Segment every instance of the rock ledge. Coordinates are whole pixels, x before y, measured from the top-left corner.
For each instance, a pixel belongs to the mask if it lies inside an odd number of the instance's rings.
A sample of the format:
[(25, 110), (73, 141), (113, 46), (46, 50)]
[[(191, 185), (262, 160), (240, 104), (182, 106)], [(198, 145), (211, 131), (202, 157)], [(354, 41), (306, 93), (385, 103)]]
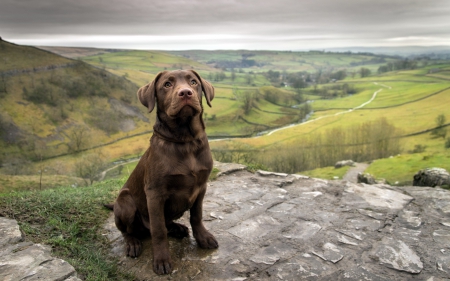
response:
[[(141, 280), (322, 280), (450, 280), (450, 192), (439, 188), (421, 187), (394, 187), (381, 184), (369, 185), (352, 183), (345, 181), (329, 181), (294, 175), (260, 172), (254, 173), (238, 169), (233, 172), (224, 173), (209, 185), (204, 204), (204, 220), (207, 227), (216, 237), (220, 245), (218, 250), (203, 250), (198, 248), (192, 236), (179, 240), (170, 238), (170, 249), (175, 271), (169, 276), (156, 276), (152, 270), (152, 251), (149, 239), (145, 241), (143, 254), (137, 259), (126, 258), (123, 253), (123, 241), (111, 217), (105, 228), (112, 245), (111, 254), (119, 258), (122, 269), (133, 272)], [(189, 226), (189, 217), (187, 213), (179, 221)]]
[(70, 264), (63, 260), (51, 256), (51, 251), (50, 247), (39, 244), (35, 244), (28, 242), (23, 242), (22, 234), (16, 221), (11, 219), (0, 217), (0, 280), (32, 280), (65, 281), (82, 281), (77, 276), (75, 269)]

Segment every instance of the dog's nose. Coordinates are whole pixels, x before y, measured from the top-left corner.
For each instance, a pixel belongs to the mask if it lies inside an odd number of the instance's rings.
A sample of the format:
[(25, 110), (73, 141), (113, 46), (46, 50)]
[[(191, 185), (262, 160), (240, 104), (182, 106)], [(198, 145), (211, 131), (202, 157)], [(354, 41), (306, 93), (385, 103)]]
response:
[(187, 89), (182, 89), (178, 92), (178, 96), (182, 98), (190, 98), (192, 95), (193, 94), (191, 90), (186, 88)]

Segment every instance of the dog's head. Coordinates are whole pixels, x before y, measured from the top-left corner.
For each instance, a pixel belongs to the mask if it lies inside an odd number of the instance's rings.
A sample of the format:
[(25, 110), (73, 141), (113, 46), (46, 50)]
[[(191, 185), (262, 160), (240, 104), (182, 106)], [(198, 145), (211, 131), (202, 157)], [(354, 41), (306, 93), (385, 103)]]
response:
[(214, 97), (214, 88), (209, 82), (201, 78), (199, 74), (192, 70), (178, 70), (174, 71), (166, 71), (158, 73), (154, 80), (150, 83), (140, 88), (137, 93), (138, 97), (142, 104), (148, 108), (151, 113), (156, 103), (158, 112), (163, 112), (171, 118), (195, 116), (202, 113), (202, 92), (204, 92), (207, 103), (211, 108), (211, 102)]

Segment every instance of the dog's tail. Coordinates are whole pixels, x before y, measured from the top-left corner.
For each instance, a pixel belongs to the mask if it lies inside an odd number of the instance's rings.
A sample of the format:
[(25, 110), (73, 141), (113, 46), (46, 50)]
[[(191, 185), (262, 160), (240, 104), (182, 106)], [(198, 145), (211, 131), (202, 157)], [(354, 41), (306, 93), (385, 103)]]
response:
[(114, 203), (109, 203), (111, 204), (103, 204), (104, 207), (111, 210), (114, 210)]

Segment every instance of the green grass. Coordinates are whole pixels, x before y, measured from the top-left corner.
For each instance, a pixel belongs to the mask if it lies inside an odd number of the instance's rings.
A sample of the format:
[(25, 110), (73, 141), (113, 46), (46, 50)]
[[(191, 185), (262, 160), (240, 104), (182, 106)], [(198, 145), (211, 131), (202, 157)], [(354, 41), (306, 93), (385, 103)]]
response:
[(320, 168), (316, 169), (307, 171), (303, 171), (299, 173), (299, 174), (316, 178), (320, 178), (332, 180), (335, 179), (342, 179), (343, 177), (348, 171), (351, 167), (347, 166), (342, 167), (337, 169), (331, 166), (329, 167)]
[(325, 110), (337, 108), (340, 109), (348, 109), (356, 107), (366, 102), (371, 99), (375, 91), (379, 90), (381, 87), (377, 85), (372, 82), (368, 83), (361, 83), (355, 84), (358, 91), (358, 93), (353, 95), (335, 99), (331, 99), (323, 100), (315, 98), (312, 104), (314, 110)]
[[(389, 184), (396, 185), (412, 185), (413, 177), (418, 171), (422, 169), (436, 167), (443, 168), (450, 172), (450, 149), (444, 149), (444, 140), (441, 138), (434, 138), (429, 133), (418, 136), (403, 138), (403, 153), (398, 155), (373, 161), (365, 172), (372, 174), (376, 179), (386, 179)], [(314, 177), (330, 179), (336, 176), (342, 177), (345, 172), (338, 174), (339, 170), (332, 167), (325, 167), (316, 169), (309, 171), (304, 171), (300, 173), (306, 175)], [(418, 153), (409, 153), (415, 146), (420, 144), (426, 147), (424, 152)]]
[(30, 69), (48, 66), (49, 65), (59, 65), (71, 63), (74, 63), (75, 61), (55, 55), (49, 52), (38, 49), (33, 47), (23, 46), (12, 44), (5, 41), (0, 41), (0, 50), (2, 61), (0, 64), (0, 72), (5, 71), (11, 70)]
[(375, 160), (365, 172), (372, 174), (377, 178), (384, 178), (391, 184), (412, 185), (413, 177), (419, 170), (427, 168), (439, 167), (450, 171), (450, 151), (442, 153), (429, 153), (405, 154), (399, 155), (389, 158)]
[(0, 193), (4, 193), (16, 191), (37, 190), (44, 189), (53, 188), (61, 186), (68, 186), (70, 185), (81, 186), (85, 185), (83, 179), (75, 177), (70, 176), (56, 175), (46, 175), (44, 174), (41, 178), (40, 175), (1, 175), (0, 180)]
[(105, 209), (101, 204), (113, 202), (124, 180), (111, 180), (85, 187), (78, 188), (64, 187), (40, 191), (18, 192), (13, 192), (6, 194), (0, 194), (0, 215), (16, 219), (25, 235), (26, 239), (36, 243), (43, 243), (51, 246), (54, 255), (68, 261), (76, 270), (80, 278), (84, 280), (133, 280), (132, 276), (119, 271), (116, 260), (112, 259), (108, 254), (109, 250), (109, 244), (106, 237), (102, 235), (102, 226), (107, 218), (112, 212)]
[(168, 53), (159, 51), (123, 51), (119, 52), (115, 52), (85, 57), (81, 59), (91, 64), (101, 67), (106, 67), (114, 69), (129, 70), (136, 70), (144, 72), (156, 74), (158, 72), (164, 70), (170, 70), (184, 68), (192, 68), (204, 71), (205, 70), (209, 70), (212, 69), (200, 63), (184, 57), (172, 55)]

